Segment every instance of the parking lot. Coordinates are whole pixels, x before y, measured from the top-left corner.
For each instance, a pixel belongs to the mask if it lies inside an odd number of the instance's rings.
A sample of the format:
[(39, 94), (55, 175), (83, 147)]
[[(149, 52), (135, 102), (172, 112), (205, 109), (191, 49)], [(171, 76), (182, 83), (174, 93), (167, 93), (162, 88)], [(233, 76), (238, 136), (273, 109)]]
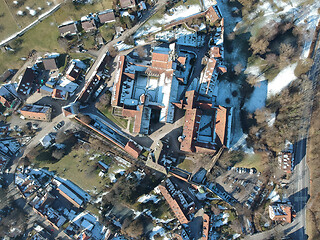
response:
[(242, 204), (248, 208), (251, 208), (252, 204), (257, 198), (257, 197), (261, 191), (262, 183), (259, 179), (260, 173), (254, 169), (244, 168), (230, 168), (228, 171), (221, 175), (216, 179), (216, 182), (221, 185), (224, 189), (226, 191), (236, 199)]

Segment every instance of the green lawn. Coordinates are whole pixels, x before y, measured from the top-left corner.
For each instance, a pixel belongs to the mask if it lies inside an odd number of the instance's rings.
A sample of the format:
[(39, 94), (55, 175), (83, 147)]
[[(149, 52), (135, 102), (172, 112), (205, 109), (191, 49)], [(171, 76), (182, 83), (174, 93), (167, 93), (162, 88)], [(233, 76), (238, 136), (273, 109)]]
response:
[(89, 14), (90, 13), (100, 12), (101, 11), (112, 8), (112, 0), (101, 0), (99, 1), (95, 1), (95, 3), (93, 4), (75, 5), (70, 1), (63, 4), (63, 5), (54, 15), (58, 24), (60, 24), (66, 21), (76, 21), (80, 20), (81, 17)]
[(82, 36), (83, 44), (85, 49), (92, 49), (95, 45), (95, 36), (91, 34), (83, 34)]
[(5, 4), (5, 0), (0, 0), (0, 40), (2, 40), (6, 38), (12, 34), (19, 30), (18, 26), (15, 20), (11, 14), (10, 14), (8, 6)]
[(191, 172), (193, 171), (195, 166), (193, 161), (189, 159), (184, 159), (184, 161), (178, 165), (178, 167), (187, 171)]
[[(24, 34), (23, 36), (11, 42), (10, 45), (16, 52), (0, 52), (0, 74), (9, 68), (14, 68), (18, 69), (25, 63), (21, 59), (22, 57), (26, 58), (30, 52), (33, 49), (39, 52), (57, 52), (62, 53), (65, 51), (58, 45), (57, 39), (59, 36), (58, 25), (66, 21), (71, 20), (75, 21), (80, 20), (81, 17), (91, 13), (104, 10), (112, 7), (112, 0), (102, 0), (97, 3), (78, 6), (76, 8), (71, 1), (69, 1), (63, 4), (60, 9)], [(8, 24), (13, 34), (18, 29), (14, 20), (8, 11), (3, 11), (5, 9), (4, 0), (0, 0), (0, 16), (2, 12), (6, 14), (3, 16), (7, 19), (6, 28)], [(4, 25), (2, 18), (0, 17), (0, 25)], [(29, 7), (36, 6), (31, 4), (30, 3)], [(2, 33), (0, 30), (0, 40)], [(5, 30), (6, 34), (9, 30)]]
[(235, 167), (255, 168), (260, 172), (262, 172), (264, 168), (263, 165), (262, 160), (262, 156), (260, 154), (256, 153), (254, 154), (247, 154), (245, 155), (243, 160), (242, 161), (235, 164)]
[(107, 107), (103, 109), (99, 109), (104, 115), (117, 125), (122, 128), (127, 128), (128, 120), (126, 119), (115, 116), (112, 113), (112, 107)]
[(25, 63), (20, 59), (23, 57), (27, 57), (30, 51), (34, 49), (39, 52), (45, 52), (49, 51), (56, 52), (61, 52), (63, 51), (60, 47), (57, 41), (59, 34), (57, 26), (54, 22), (54, 18), (51, 16), (27, 32), (21, 37), (11, 42), (10, 45), (16, 52), (0, 52), (0, 72), (4, 72), (7, 68), (19, 68)]
[(113, 23), (108, 23), (110, 24), (106, 24), (100, 27), (99, 30), (101, 34), (101, 35), (104, 39), (107, 42), (111, 41), (113, 38), (115, 34), (115, 30), (114, 25)]
[(49, 168), (50, 171), (55, 171), (58, 176), (63, 177), (70, 180), (85, 190), (94, 190), (94, 187), (96, 187), (98, 192), (104, 188), (105, 181), (98, 176), (99, 170), (96, 166), (98, 160), (91, 160), (88, 158), (93, 157), (93, 153), (87, 154), (86, 155), (86, 151), (80, 148), (75, 148), (77, 149), (72, 150), (69, 154), (65, 156), (59, 161), (55, 163), (43, 163), (39, 162), (39, 167), (44, 168), (44, 167)]

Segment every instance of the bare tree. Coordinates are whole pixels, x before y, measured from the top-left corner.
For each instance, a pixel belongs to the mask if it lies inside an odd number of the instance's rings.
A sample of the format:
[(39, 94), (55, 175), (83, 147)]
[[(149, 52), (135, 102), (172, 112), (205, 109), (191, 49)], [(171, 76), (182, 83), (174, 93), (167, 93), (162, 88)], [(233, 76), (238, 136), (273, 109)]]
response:
[(234, 71), (236, 75), (238, 75), (242, 72), (243, 68), (243, 66), (240, 62), (234, 66)]
[(142, 46), (138, 46), (136, 49), (137, 52), (140, 58), (142, 58), (146, 57), (146, 52), (144, 47)]

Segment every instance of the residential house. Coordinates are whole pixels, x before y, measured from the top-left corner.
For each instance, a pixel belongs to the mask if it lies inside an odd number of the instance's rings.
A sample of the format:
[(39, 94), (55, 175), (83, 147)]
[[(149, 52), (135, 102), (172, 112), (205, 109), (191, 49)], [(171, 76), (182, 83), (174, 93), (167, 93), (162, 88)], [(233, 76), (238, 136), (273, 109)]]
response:
[(77, 63), (73, 61), (69, 66), (66, 72), (66, 78), (70, 80), (71, 81), (76, 81), (79, 77), (81, 73), (82, 69), (75, 64)]
[(271, 220), (279, 222), (290, 223), (292, 222), (292, 218), (296, 215), (294, 214), (292, 214), (292, 206), (288, 204), (280, 203), (275, 203), (271, 205), (269, 205), (269, 216)]
[(5, 71), (0, 77), (0, 82), (5, 82), (13, 77), (16, 72), (16, 70), (9, 69)]
[(56, 61), (56, 58), (44, 58), (46, 59), (42, 59), (42, 60), (44, 67), (45, 70), (54, 70), (58, 69)]
[(29, 95), (32, 89), (34, 81), (35, 81), (36, 76), (32, 68), (27, 67), (18, 85), (17, 92), (19, 94), (25, 96)]
[(28, 119), (38, 120), (43, 121), (51, 121), (51, 118), (52, 108), (47, 106), (35, 105), (25, 105), (20, 111), (22, 116)]
[(190, 197), (184, 194), (183, 193), (183, 192), (176, 188), (172, 181), (168, 178), (163, 182), (164, 183), (158, 186), (158, 187), (160, 191), (168, 203), (178, 220), (181, 224), (185, 224), (189, 223), (192, 218), (192, 215), (195, 211), (195, 204)]
[(86, 82), (85, 86), (82, 90), (77, 100), (83, 103), (87, 103), (92, 95), (98, 88), (102, 79), (102, 75), (100, 73), (96, 73), (88, 82)]
[(188, 224), (189, 222), (189, 221), (184, 213), (175, 199), (173, 199), (168, 191), (165, 186), (160, 185), (158, 186), (161, 192), (161, 193), (164, 197), (168, 203), (170, 207), (174, 213), (176, 217), (181, 224)]
[(16, 92), (12, 84), (5, 84), (7, 85), (3, 85), (0, 89), (0, 101), (3, 106), (7, 108), (11, 108), (15, 109), (17, 107), (21, 104), (21, 101), (16, 94)]
[(283, 170), (284, 173), (291, 174), (294, 166), (294, 156), (293, 147), (292, 143), (288, 142), (287, 141), (285, 150), (281, 151), (278, 155), (278, 163), (281, 170)]
[(77, 29), (76, 22), (72, 22), (67, 24), (61, 25), (57, 28), (59, 28), (60, 35), (63, 37), (69, 36), (76, 35), (78, 31)]
[(93, 19), (88, 19), (81, 21), (81, 25), (84, 31), (88, 32), (92, 31), (97, 30), (97, 27), (94, 19), (92, 18)]
[(206, 11), (206, 15), (205, 15), (208, 20), (212, 23), (216, 22), (217, 20), (222, 19), (222, 17), (219, 7), (216, 5), (212, 5), (214, 6), (210, 6)]
[(66, 91), (65, 91), (58, 89), (53, 89), (52, 94), (52, 99), (65, 100), (69, 99), (68, 98), (68, 94), (70, 94)]
[(132, 8), (136, 6), (136, 1), (134, 0), (120, 0), (120, 5), (122, 9)]
[(105, 55), (100, 61), (94, 72), (90, 75), (88, 80), (85, 84), (85, 85), (81, 91), (76, 101), (78, 101), (82, 103), (87, 103), (90, 99), (91, 97), (99, 87), (103, 81), (104, 79), (104, 75), (105, 67), (108, 62), (110, 59), (110, 58), (106, 53)]
[(116, 21), (114, 11), (111, 9), (98, 13), (98, 18), (101, 24), (107, 23), (114, 22)]

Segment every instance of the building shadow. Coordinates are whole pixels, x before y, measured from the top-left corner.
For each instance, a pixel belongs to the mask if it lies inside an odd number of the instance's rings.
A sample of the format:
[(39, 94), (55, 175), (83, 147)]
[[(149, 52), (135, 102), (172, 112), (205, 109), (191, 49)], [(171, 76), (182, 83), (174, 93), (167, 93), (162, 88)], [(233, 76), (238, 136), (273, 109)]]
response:
[(305, 156), (306, 154), (306, 148), (307, 140), (308, 139), (304, 138), (295, 143), (294, 148), (294, 167), (300, 163)]
[(285, 236), (288, 237), (290, 238), (288, 239), (301, 240), (306, 240), (308, 239), (308, 235), (305, 233), (305, 229), (302, 227), (292, 233), (288, 234), (289, 231), (287, 229), (285, 232)]
[[(293, 204), (293, 208), (296, 212), (297, 213), (301, 211), (306, 205), (310, 197), (310, 195), (308, 193), (308, 188), (303, 188), (303, 189), (289, 196), (289, 199), (292, 204)], [(302, 204), (298, 204), (301, 202), (302, 202)]]

